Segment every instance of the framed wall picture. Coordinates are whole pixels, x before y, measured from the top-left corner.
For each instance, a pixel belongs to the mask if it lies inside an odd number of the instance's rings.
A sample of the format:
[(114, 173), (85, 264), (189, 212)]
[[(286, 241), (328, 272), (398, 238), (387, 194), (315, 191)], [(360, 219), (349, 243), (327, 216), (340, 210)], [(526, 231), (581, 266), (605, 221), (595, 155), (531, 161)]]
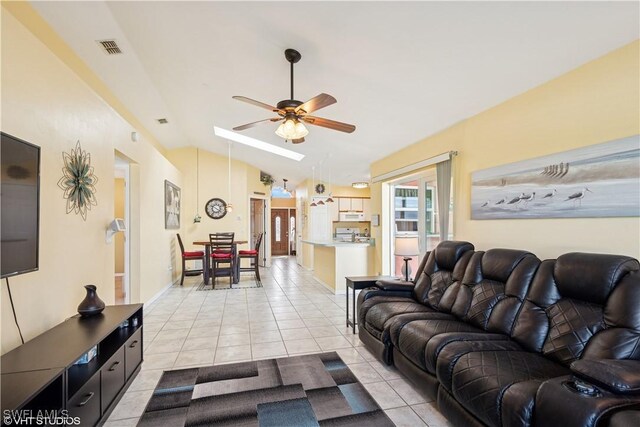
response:
[(179, 187), (167, 180), (165, 180), (165, 229), (180, 229), (180, 215), (181, 195), (181, 191)]
[(640, 213), (640, 193), (637, 188), (640, 177), (640, 134), (629, 137), (482, 170), (472, 173), (471, 208), (471, 219), (478, 220), (506, 219), (605, 217), (638, 217)]

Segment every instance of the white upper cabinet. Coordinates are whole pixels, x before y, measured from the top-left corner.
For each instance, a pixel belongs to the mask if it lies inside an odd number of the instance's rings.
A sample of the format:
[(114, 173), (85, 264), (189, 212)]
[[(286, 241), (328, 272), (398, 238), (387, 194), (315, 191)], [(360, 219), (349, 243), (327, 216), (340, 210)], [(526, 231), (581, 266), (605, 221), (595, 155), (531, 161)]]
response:
[(350, 211), (351, 209), (351, 199), (349, 198), (338, 198), (339, 211), (342, 212)]
[[(350, 198), (342, 197), (340, 198), (335, 198), (338, 202), (338, 208), (339, 212), (364, 212), (366, 217), (366, 212), (370, 210), (370, 198)], [(365, 219), (368, 221), (370, 219)], [(370, 218), (370, 212), (369, 215)]]
[(371, 221), (371, 200), (369, 199), (362, 199), (363, 201), (363, 206), (364, 220), (367, 221)]
[(351, 210), (353, 211), (362, 212), (363, 210), (363, 200), (365, 199), (359, 198), (352, 198), (351, 201)]

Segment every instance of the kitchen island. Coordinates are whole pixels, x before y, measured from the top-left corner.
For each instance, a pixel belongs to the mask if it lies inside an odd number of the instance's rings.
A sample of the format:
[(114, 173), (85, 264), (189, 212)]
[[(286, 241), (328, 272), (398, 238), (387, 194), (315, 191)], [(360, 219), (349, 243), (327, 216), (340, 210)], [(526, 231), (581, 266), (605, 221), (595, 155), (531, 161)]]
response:
[(341, 294), (345, 292), (345, 277), (350, 276), (365, 276), (373, 274), (374, 241), (370, 240), (363, 242), (325, 241), (317, 241), (303, 240), (302, 243), (311, 246), (313, 251), (313, 270), (314, 278), (336, 294)]

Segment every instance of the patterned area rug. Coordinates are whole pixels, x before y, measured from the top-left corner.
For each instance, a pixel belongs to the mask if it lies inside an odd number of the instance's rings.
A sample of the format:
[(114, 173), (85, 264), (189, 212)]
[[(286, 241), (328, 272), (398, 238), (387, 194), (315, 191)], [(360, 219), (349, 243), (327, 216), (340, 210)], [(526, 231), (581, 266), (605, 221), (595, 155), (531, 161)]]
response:
[(223, 278), (218, 280), (214, 289), (211, 283), (207, 285), (204, 284), (204, 281), (200, 282), (200, 283), (196, 289), (196, 291), (226, 290), (233, 289), (240, 289), (259, 288), (263, 288), (262, 284), (260, 284), (253, 280), (249, 281), (240, 281), (239, 283), (235, 283), (231, 288), (229, 285), (229, 279)]
[(168, 371), (164, 372), (139, 422), (138, 426), (258, 426), (262, 427), (351, 426), (390, 426), (394, 425), (335, 352), (325, 353), (223, 365)]

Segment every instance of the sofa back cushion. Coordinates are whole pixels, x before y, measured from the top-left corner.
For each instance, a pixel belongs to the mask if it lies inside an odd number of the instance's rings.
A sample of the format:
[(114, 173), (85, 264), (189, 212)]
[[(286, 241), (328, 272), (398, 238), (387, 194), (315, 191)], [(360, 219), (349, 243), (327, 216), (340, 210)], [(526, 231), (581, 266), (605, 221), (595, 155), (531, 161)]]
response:
[(453, 304), (461, 281), (468, 263), (473, 253), (474, 247), (471, 243), (458, 241), (444, 241), (439, 244), (429, 255), (423, 270), (416, 280), (416, 284), (414, 288), (414, 297), (420, 302), (440, 311), (450, 312)]
[(566, 365), (581, 357), (600, 358), (630, 358), (637, 351), (640, 321), (637, 309), (640, 305), (639, 282), (635, 275), (629, 274), (640, 269), (640, 265), (637, 260), (624, 256), (580, 253), (570, 253), (561, 256), (556, 260), (546, 260), (540, 265), (522, 309), (518, 316), (512, 335), (521, 345), (532, 351), (542, 352), (546, 356)]
[(453, 314), (471, 324), (485, 330), (510, 335), (517, 314), (525, 298), (540, 261), (536, 256), (526, 251), (506, 249), (492, 249), (485, 252), (478, 252), (474, 253), (466, 270), (462, 283), (452, 310)]

